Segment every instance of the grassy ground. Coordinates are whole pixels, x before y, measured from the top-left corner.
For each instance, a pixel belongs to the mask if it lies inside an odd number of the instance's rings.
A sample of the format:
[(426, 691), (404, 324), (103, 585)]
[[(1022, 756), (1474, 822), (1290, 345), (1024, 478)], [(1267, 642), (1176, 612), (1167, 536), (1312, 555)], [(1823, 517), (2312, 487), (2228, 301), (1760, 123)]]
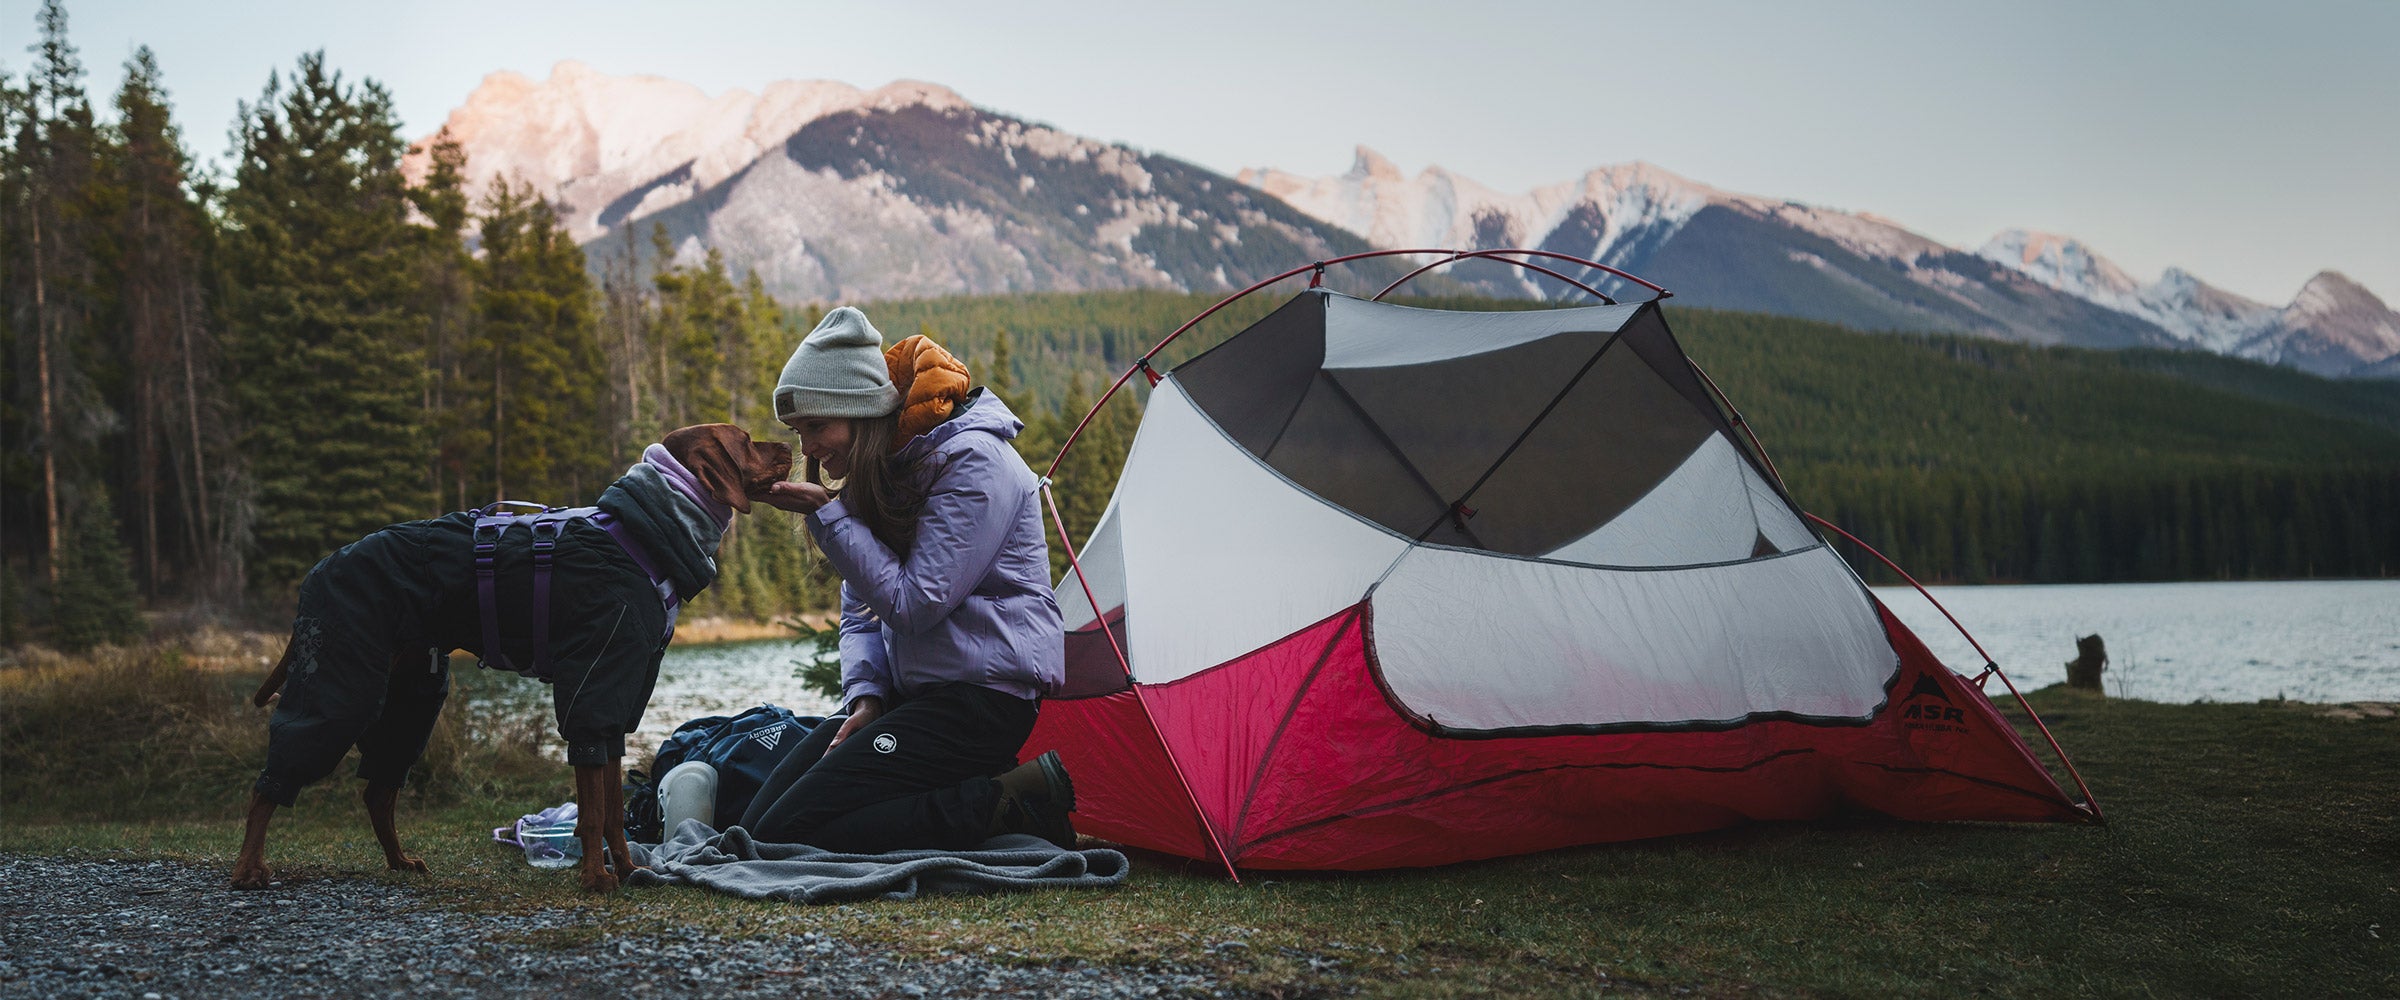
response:
[[(2175, 706), (2106, 700), (2048, 688), (2032, 698), (2076, 758), (2112, 820), (2107, 827), (1908, 825), (1865, 819), (1769, 826), (1420, 871), (1335, 875), (1255, 874), (1238, 887), (1210, 867), (1142, 854), (1122, 890), (795, 909), (667, 888), (586, 898), (567, 873), (534, 871), (485, 841), (491, 826), (568, 797), (566, 769), (463, 745), (404, 801), (403, 833), (435, 870), (412, 878), (434, 902), (487, 912), (574, 907), (591, 918), (561, 946), (624, 930), (650, 933), (686, 923), (760, 934), (823, 930), (925, 956), (964, 950), (1040, 962), (1072, 957), (1098, 962), (1197, 961), (1269, 994), (1413, 997), (1658, 994), (1730, 996), (2400, 996), (2400, 719), (2333, 719), (2314, 707), (2284, 704)], [(0, 670), (2, 851), (230, 863), (249, 758), (178, 779), (203, 785), (162, 793), (149, 784), (176, 768), (138, 770), (113, 797), (91, 782), (74, 795), (45, 790), (54, 758), (29, 755), (30, 711), (56, 711), (74, 698), (26, 681)], [(280, 819), (273, 860), (287, 879), (385, 878), (350, 784), (327, 785)], [(470, 718), (461, 739), (502, 738), (502, 718)]]

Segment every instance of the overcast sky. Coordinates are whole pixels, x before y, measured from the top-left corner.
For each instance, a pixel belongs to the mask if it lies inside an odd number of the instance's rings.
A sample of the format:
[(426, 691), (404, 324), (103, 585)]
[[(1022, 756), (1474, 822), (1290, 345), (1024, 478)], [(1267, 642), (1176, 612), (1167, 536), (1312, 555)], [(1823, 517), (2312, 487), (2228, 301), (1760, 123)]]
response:
[[(2145, 281), (2175, 264), (2218, 286), (2281, 305), (2317, 270), (2337, 269), (2400, 304), (2400, 2), (1766, 2), (1114, 3), (506, 2), (180, 2), (69, 0), (70, 33), (105, 104), (136, 44), (156, 51), (189, 143), (203, 160), (222, 159), (235, 107), (301, 52), (323, 48), (332, 67), (388, 87), (412, 137), (431, 132), (489, 71), (511, 69), (539, 79), (570, 57), (612, 74), (653, 73), (719, 92), (787, 79), (834, 79), (869, 88), (903, 77), (948, 85), (982, 107), (1188, 160), (1222, 172), (1266, 165), (1308, 175), (1340, 174), (1363, 143), (1413, 172), (1435, 163), (1505, 192), (1567, 180), (1594, 166), (1642, 159), (1717, 188), (1876, 213), (1967, 250), (2009, 226), (2071, 234)], [(36, 0), (0, 0), (0, 67), (19, 74), (29, 65)]]

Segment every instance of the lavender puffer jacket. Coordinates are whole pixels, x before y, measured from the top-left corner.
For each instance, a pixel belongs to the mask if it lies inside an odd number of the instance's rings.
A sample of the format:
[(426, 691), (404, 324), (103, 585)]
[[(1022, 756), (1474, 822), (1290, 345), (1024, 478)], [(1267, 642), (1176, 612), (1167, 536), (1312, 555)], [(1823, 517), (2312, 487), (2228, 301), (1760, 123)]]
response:
[(964, 681), (1030, 700), (1057, 689), (1063, 680), (1063, 626), (1052, 590), (1038, 478), (1008, 443), (1025, 425), (998, 397), (979, 387), (954, 416), (909, 442), (893, 457), (893, 469), (924, 498), (909, 556), (901, 560), (835, 499), (806, 518), (806, 525), (842, 581), (841, 650), (844, 705), (873, 694), (889, 705), (939, 683)]

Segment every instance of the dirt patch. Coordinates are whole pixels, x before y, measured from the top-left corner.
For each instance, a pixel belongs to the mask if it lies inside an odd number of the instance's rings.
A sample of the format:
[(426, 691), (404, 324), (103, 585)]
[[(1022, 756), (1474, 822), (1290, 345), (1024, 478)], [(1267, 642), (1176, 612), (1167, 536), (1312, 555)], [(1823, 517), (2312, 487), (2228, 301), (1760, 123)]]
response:
[(2388, 702), (2353, 702), (2318, 706), (2319, 713), (2325, 717), (2347, 721), (2361, 721), (2367, 719), (2389, 719), (2400, 715), (2400, 703)]

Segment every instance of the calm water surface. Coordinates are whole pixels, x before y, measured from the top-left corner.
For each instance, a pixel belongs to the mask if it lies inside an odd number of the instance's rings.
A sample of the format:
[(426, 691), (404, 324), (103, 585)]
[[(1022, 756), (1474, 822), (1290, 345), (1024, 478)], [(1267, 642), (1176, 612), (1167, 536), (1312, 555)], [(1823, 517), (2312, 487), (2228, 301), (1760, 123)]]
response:
[(679, 644), (670, 647), (661, 665), (660, 677), (637, 735), (628, 741), (652, 747), (685, 721), (698, 717), (733, 714), (763, 702), (781, 705), (801, 715), (827, 715), (836, 707), (831, 701), (805, 691), (795, 675), (800, 659), (813, 650), (813, 644), (794, 640), (768, 640), (703, 645)]
[[(2075, 655), (2074, 637), (2096, 632), (2104, 636), (2112, 661), (2104, 679), (2111, 695), (2167, 702), (2244, 701), (2281, 697), (2312, 702), (2400, 701), (2400, 581), (2301, 581), (2283, 582), (1939, 587), (1930, 590), (1978, 639), (2022, 689), (2063, 681), (2063, 663)], [(671, 647), (637, 741), (651, 746), (686, 719), (733, 713), (765, 700), (806, 715), (831, 712), (831, 702), (804, 692), (792, 674), (807, 648), (795, 640)], [(1877, 593), (1949, 666), (1971, 675), (1982, 661), (1937, 610), (1911, 588), (1877, 588)], [(1995, 681), (1988, 688), (1995, 697), (2004, 691)]]
[[(2097, 633), (2103, 636), (2111, 660), (2103, 680), (2110, 695), (2165, 702), (2240, 702), (2281, 697), (2310, 702), (2400, 701), (2400, 581), (2286, 581), (2147, 584), (1928, 587), (2022, 689), (2064, 681), (2064, 663), (2076, 656), (2075, 636)], [(1876, 593), (1946, 664), (1968, 675), (1980, 670), (1981, 658), (1938, 611), (1910, 587), (1876, 588)]]

